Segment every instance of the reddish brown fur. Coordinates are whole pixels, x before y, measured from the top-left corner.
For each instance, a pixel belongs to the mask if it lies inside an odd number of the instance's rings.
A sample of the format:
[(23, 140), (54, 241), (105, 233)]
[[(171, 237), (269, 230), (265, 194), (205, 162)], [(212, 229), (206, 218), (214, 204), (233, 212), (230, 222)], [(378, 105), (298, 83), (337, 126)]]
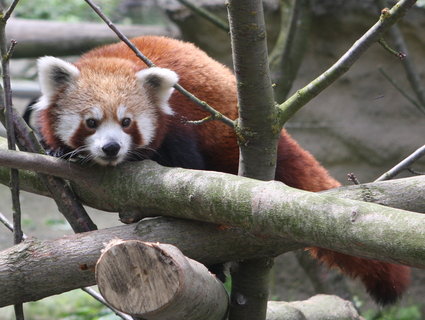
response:
[(56, 107), (54, 105), (52, 108), (46, 109), (41, 112), (39, 122), (43, 124), (40, 129), (42, 135), (46, 144), (50, 146), (53, 149), (57, 149), (61, 146), (63, 145), (55, 134), (54, 129), (56, 121), (56, 116), (52, 113), (52, 109)]
[[(171, 69), (180, 76), (180, 84), (201, 99), (207, 102), (231, 119), (237, 118), (237, 108), (236, 83), (233, 74), (224, 66), (208, 57), (205, 53), (198, 49), (194, 45), (171, 39), (158, 37), (141, 37), (131, 40), (138, 48), (158, 66)], [(394, 302), (406, 288), (409, 282), (409, 272), (408, 268), (383, 262), (354, 257), (320, 248), (310, 248), (311, 253), (329, 266), (336, 266), (351, 277), (359, 277), (376, 300), (382, 304)], [(302, 148), (282, 129), (278, 150), (278, 157), (276, 179), (293, 187), (315, 192), (340, 186), (338, 182), (332, 178), (322, 166), (310, 154)], [(238, 148), (234, 131), (217, 120), (200, 125), (195, 129), (201, 138), (200, 147), (208, 169), (236, 174), (238, 165)], [(146, 67), (125, 44), (120, 43), (95, 49), (82, 56), (76, 65), (85, 72), (97, 72), (96, 63), (103, 70), (130, 77), (136, 71)], [(189, 120), (200, 120), (208, 114), (176, 91), (172, 96), (170, 102), (172, 109), (178, 114)], [(160, 144), (168, 125), (161, 125), (153, 146)], [(126, 59), (126, 66), (119, 65), (116, 59), (107, 60), (105, 57)], [(48, 127), (52, 125), (51, 117), (45, 112), (44, 120)], [(54, 139), (49, 138), (48, 143), (55, 143)], [(169, 125), (180, 126), (178, 122)], [(47, 138), (51, 135), (46, 130)]]

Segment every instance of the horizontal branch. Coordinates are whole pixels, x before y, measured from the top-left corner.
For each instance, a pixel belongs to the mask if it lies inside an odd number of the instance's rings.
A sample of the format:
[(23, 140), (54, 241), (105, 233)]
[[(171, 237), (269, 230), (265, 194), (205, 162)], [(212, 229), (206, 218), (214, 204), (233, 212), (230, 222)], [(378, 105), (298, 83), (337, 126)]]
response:
[[(114, 168), (93, 166), (86, 170), (83, 184), (72, 183), (73, 189), (82, 201), (88, 205), (106, 211), (119, 211), (124, 221), (134, 221), (146, 216), (161, 215), (209, 222), (244, 228), (255, 234), (266, 236), (280, 236), (297, 242), (339, 251), (344, 253), (406, 264), (419, 267), (425, 266), (425, 250), (421, 244), (425, 239), (425, 216), (417, 213), (381, 206), (376, 204), (338, 198), (334, 196), (312, 193), (291, 188), (279, 182), (264, 182), (222, 173), (162, 167), (154, 162), (147, 161), (128, 163)], [(7, 175), (2, 168), (0, 172), (1, 183), (7, 183)], [(22, 174), (22, 189), (26, 186), (26, 176)]]
[[(321, 192), (324, 194), (332, 195), (336, 197), (375, 203), (390, 207), (421, 213), (425, 213), (425, 180), (425, 176), (417, 176), (408, 178), (396, 179), (387, 181), (347, 186)], [(96, 179), (91, 175), (92, 169), (80, 166), (58, 158), (41, 155), (5, 150), (6, 146), (4, 138), (0, 138), (0, 166), (37, 171), (46, 174), (58, 176), (62, 178), (74, 181), (79, 184), (83, 184), (88, 181), (93, 181), (90, 183), (96, 183)], [(25, 172), (22, 177), (23, 189), (27, 191), (45, 196), (50, 196), (38, 181), (36, 176), (30, 172)], [(6, 184), (8, 177), (7, 170), (0, 168), (0, 183)], [(115, 211), (111, 208), (107, 208), (103, 207), (102, 209), (108, 211)]]
[[(20, 58), (39, 57), (45, 55), (53, 55), (57, 56), (70, 55), (78, 55), (94, 47), (110, 43), (116, 42), (116, 36), (106, 28), (104, 23), (74, 23), (53, 21), (11, 18), (7, 25), (8, 38), (18, 40), (19, 44), (13, 54), (13, 58)], [(132, 25), (119, 25), (120, 30), (129, 37), (134, 37), (144, 35), (158, 35), (175, 37), (178, 36), (177, 30), (162, 26)]]
[(336, 197), (375, 203), (386, 206), (420, 213), (425, 213), (425, 175), (412, 177), (378, 182), (346, 186), (321, 192), (323, 194), (332, 195)]
[(145, 219), (137, 224), (126, 225), (84, 233), (67, 236), (60, 239), (42, 241), (31, 239), (1, 252), (0, 259), (0, 307), (16, 303), (37, 300), (42, 298), (74, 289), (95, 284), (95, 277), (94, 268), (100, 256), (105, 243), (115, 239), (168, 243), (176, 246), (187, 256), (208, 265), (229, 261), (256, 257), (273, 256), (300, 248), (300, 245), (281, 238), (264, 237), (260, 238), (238, 228), (223, 228), (213, 225), (186, 220), (167, 218)]

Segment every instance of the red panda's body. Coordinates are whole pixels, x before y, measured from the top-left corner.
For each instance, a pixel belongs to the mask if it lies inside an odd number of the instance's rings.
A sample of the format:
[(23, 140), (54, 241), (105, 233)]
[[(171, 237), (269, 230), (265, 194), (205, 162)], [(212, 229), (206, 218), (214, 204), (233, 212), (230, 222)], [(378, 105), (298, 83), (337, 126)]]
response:
[[(236, 81), (231, 71), (191, 44), (172, 39), (157, 37), (141, 37), (132, 40), (134, 44), (159, 67), (166, 70), (139, 71), (147, 68), (125, 44), (121, 43), (97, 48), (83, 55), (73, 66), (54, 58), (42, 58), (39, 65), (43, 96), (36, 107), (41, 135), (51, 149), (81, 150), (101, 164), (116, 164), (135, 152), (142, 158), (152, 158), (165, 165), (211, 170), (237, 174), (238, 162), (238, 147), (234, 131), (221, 122), (213, 121), (198, 125), (189, 125), (186, 120), (199, 120), (208, 115), (181, 94), (172, 90), (171, 86), (178, 80), (167, 69), (174, 71), (178, 76), (180, 85), (231, 119), (237, 119)], [(312, 255), (331, 266), (336, 266), (352, 277), (359, 277), (375, 300), (383, 304), (394, 302), (407, 287), (409, 280), (409, 269), (403, 266), (353, 257), (323, 249), (311, 248)], [(282, 129), (278, 152), (276, 179), (290, 186), (310, 191), (318, 191), (340, 186), (315, 159), (299, 145)], [(120, 137), (114, 139), (113, 132), (119, 132)], [(144, 117), (138, 116), (146, 112)]]

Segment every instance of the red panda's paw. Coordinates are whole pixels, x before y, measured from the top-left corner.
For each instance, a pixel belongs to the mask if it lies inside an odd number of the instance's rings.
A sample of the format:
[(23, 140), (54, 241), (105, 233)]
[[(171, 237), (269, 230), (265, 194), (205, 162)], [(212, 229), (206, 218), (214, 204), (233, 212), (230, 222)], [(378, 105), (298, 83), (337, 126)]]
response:
[(410, 283), (410, 268), (406, 266), (380, 262), (382, 272), (378, 275), (374, 274), (368, 275), (361, 275), (361, 280), (365, 286), (367, 291), (374, 300), (379, 304), (383, 306), (392, 304), (401, 298), (402, 294), (406, 291)]

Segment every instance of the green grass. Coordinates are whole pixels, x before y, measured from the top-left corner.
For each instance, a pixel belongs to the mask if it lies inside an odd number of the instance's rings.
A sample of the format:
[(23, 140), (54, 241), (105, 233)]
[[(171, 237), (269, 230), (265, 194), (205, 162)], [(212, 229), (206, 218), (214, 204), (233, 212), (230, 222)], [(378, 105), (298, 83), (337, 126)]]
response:
[[(24, 303), (24, 313), (26, 319), (37, 320), (112, 320), (119, 320), (121, 319), (110, 310), (81, 290), (75, 290), (63, 294), (54, 296), (35, 302)], [(15, 319), (12, 309), (5, 308), (3, 312), (0, 308), (0, 320), (10, 320)]]
[(385, 309), (381, 311), (369, 310), (363, 313), (366, 320), (419, 320), (423, 319), (421, 313), (419, 305), (411, 305), (413, 306), (401, 307), (393, 307)]

